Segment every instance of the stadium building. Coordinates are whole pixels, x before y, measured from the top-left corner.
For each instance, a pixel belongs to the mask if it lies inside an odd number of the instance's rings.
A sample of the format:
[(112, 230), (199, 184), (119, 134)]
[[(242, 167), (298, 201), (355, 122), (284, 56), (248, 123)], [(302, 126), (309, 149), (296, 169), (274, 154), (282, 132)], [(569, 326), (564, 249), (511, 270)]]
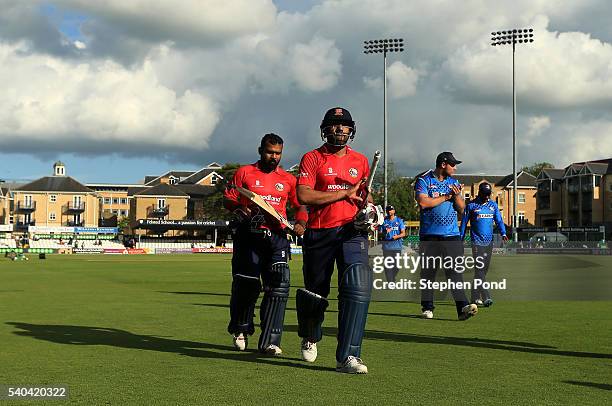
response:
[(53, 175), (40, 178), (12, 190), (12, 216), (15, 231), (27, 232), (30, 226), (45, 227), (97, 227), (100, 214), (97, 193), (66, 174), (66, 169), (64, 163), (58, 161), (53, 166)]
[(612, 158), (607, 159), (573, 163), (562, 169), (543, 169), (537, 178), (537, 198), (536, 225), (544, 227), (550, 226), (565, 227), (589, 227), (605, 225), (608, 231), (612, 230)]

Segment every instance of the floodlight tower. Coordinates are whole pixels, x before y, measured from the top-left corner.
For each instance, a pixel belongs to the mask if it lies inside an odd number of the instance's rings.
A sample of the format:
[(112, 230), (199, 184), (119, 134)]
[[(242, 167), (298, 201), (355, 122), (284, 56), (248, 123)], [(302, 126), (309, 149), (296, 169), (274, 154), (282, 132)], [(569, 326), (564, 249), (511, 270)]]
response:
[(516, 101), (515, 78), (515, 62), (516, 44), (529, 44), (534, 42), (533, 28), (528, 28), (524, 29), (513, 29), (491, 32), (491, 46), (512, 45), (512, 102), (513, 106), (512, 115), (512, 143), (513, 165), (513, 214), (512, 219), (513, 241), (518, 243), (517, 223), (517, 211), (518, 189), (516, 165), (517, 164), (516, 143)]
[(384, 177), (383, 181), (384, 195), (384, 204), (385, 210), (388, 203), (388, 164), (387, 141), (387, 52), (403, 52), (404, 48), (403, 38), (387, 38), (385, 39), (380, 39), (364, 41), (364, 53), (369, 54), (382, 53), (383, 57), (383, 126), (383, 169)]

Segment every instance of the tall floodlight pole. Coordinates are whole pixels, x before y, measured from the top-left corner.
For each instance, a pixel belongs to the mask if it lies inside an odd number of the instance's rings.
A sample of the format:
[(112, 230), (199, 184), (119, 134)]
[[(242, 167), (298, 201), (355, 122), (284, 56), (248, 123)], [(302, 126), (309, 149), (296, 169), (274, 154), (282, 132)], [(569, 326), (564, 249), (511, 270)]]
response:
[(513, 106), (512, 115), (512, 143), (513, 165), (513, 214), (512, 219), (513, 241), (518, 243), (518, 239), (517, 226), (518, 228), (517, 213), (518, 189), (516, 164), (517, 166), (516, 139), (516, 99), (515, 76), (515, 52), (517, 43), (521, 44), (523, 43), (528, 44), (534, 42), (534, 36), (532, 27), (525, 29), (514, 29), (491, 32), (491, 46), (512, 45), (512, 102)]
[(383, 181), (384, 193), (384, 207), (386, 208), (388, 201), (388, 164), (387, 141), (387, 52), (403, 52), (403, 38), (388, 38), (386, 39), (381, 39), (364, 41), (364, 53), (366, 54), (383, 53), (383, 140), (383, 171), (384, 177)]

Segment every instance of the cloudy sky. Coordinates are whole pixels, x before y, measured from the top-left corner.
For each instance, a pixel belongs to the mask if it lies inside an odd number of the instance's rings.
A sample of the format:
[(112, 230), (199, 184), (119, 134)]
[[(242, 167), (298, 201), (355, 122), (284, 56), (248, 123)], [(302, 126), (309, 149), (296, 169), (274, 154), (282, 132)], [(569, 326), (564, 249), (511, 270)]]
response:
[(389, 157), (405, 175), (430, 167), (438, 151), (449, 150), (465, 162), (460, 172), (502, 174), (511, 172), (511, 47), (490, 47), (490, 33), (499, 29), (533, 27), (536, 42), (516, 48), (519, 165), (545, 160), (562, 167), (573, 161), (612, 157), (612, 151), (612, 3), (602, 0), (557, 0), (521, 0), (490, 2), (479, 0), (151, 0), (58, 0), (54, 1), (0, 0), (0, 179), (33, 179), (50, 173), (54, 159), (65, 161), (69, 174), (84, 182), (138, 183), (144, 176), (172, 169), (197, 169), (210, 162), (254, 162), (258, 140), (265, 132), (276, 132), (286, 139), (284, 166), (298, 162), (302, 154), (320, 143), (318, 126), (325, 109), (339, 105), (349, 109), (358, 123), (354, 148), (369, 154), (382, 147), (382, 56), (363, 54), (363, 40), (390, 37), (404, 37), (405, 52), (389, 56)]

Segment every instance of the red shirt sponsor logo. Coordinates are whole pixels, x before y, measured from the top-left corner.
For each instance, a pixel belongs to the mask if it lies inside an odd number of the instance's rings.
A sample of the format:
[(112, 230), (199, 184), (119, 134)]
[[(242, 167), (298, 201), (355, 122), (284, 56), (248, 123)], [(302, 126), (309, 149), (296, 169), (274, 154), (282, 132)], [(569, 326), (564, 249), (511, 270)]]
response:
[[(340, 157), (328, 152), (327, 147), (323, 146), (305, 154), (301, 161), (299, 171), (301, 175), (298, 180), (298, 185), (305, 185), (310, 187), (314, 190), (328, 192), (336, 192), (340, 190), (347, 190), (369, 174), (369, 165), (367, 157), (347, 147), (345, 156)], [(358, 210), (358, 206), (345, 199), (325, 206), (309, 206), (308, 226), (312, 228), (330, 228), (340, 226), (351, 222)], [(356, 172), (356, 176), (352, 175)]]
[[(282, 169), (277, 167), (274, 171), (268, 173), (264, 172), (259, 168), (258, 163), (241, 166), (236, 172), (232, 180), (232, 183), (250, 190), (258, 194), (278, 211), (278, 213), (286, 217), (286, 206), (289, 201), (296, 208), (300, 206), (295, 192), (296, 184), (296, 178), (292, 175)], [(226, 189), (224, 196), (230, 200), (246, 205), (250, 203), (246, 198), (241, 195), (234, 189)], [(261, 227), (275, 229), (281, 228), (281, 226), (277, 221), (270, 221), (270, 223), (265, 222)]]

